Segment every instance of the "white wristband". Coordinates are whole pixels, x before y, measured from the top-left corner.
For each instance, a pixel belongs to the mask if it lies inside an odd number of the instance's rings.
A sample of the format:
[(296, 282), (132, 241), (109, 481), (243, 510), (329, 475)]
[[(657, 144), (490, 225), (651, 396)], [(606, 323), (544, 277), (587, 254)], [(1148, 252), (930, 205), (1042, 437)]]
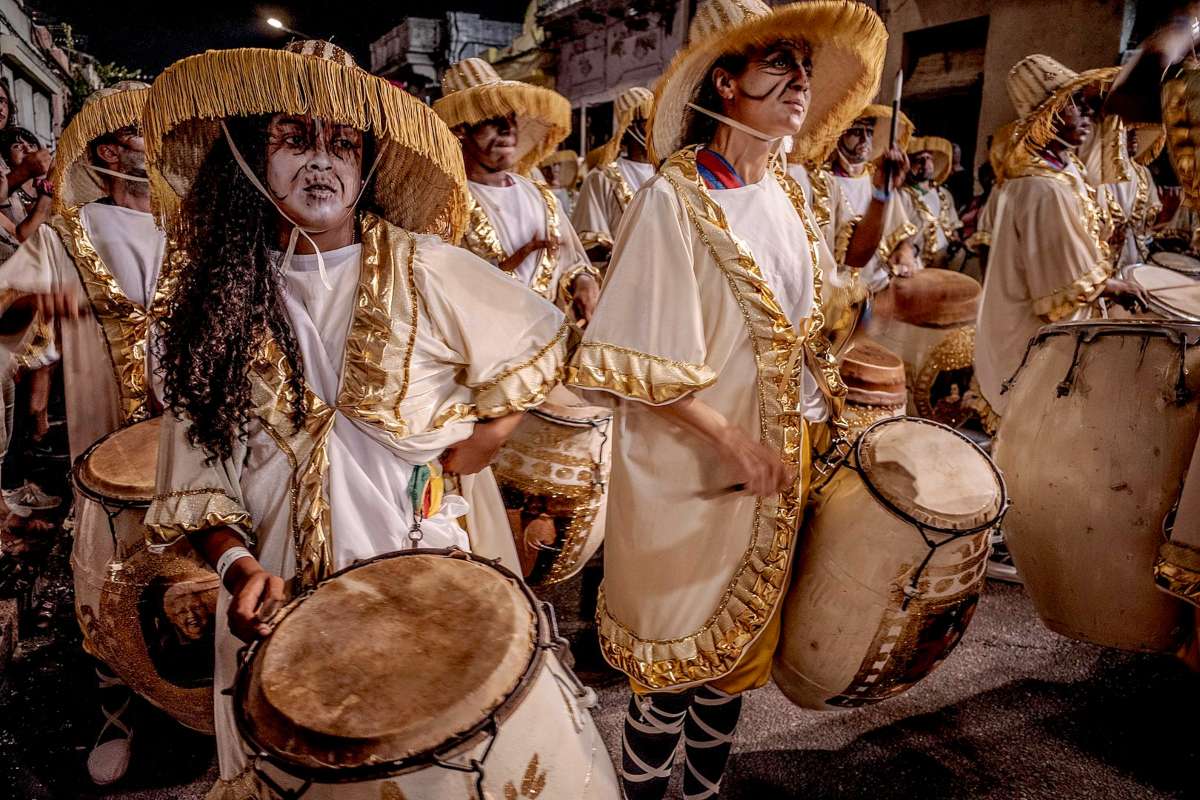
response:
[(251, 558), (254, 556), (246, 547), (236, 546), (225, 551), (218, 560), (216, 567), (216, 571), (222, 584), (224, 584), (225, 573), (234, 562), (243, 558)]

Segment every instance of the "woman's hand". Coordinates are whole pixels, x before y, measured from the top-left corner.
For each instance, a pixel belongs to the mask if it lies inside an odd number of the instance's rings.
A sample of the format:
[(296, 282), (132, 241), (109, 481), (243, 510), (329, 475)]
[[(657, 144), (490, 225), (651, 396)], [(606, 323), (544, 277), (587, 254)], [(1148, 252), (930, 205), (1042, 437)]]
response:
[(241, 640), (248, 642), (267, 636), (272, 628), (266, 623), (283, 604), (286, 599), (284, 579), (267, 572), (253, 557), (244, 557), (232, 562), (225, 574), (225, 585), (232, 595), (232, 601), (228, 613), (228, 619), (231, 632)]
[(743, 484), (745, 493), (761, 497), (771, 496), (784, 491), (795, 482), (796, 470), (785, 464), (776, 451), (750, 436), (737, 426), (726, 426), (716, 441), (717, 450), (732, 474)]

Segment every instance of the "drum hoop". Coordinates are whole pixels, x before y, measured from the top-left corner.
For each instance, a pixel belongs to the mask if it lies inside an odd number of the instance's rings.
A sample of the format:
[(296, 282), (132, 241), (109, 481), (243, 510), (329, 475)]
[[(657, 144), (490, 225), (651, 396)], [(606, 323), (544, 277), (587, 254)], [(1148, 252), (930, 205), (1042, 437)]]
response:
[(148, 420), (140, 420), (127, 423), (101, 437), (91, 444), (75, 459), (70, 471), (71, 480), (77, 491), (85, 497), (98, 503), (107, 510), (118, 512), (130, 509), (146, 509), (151, 505), (151, 501), (116, 498), (101, 494), (86, 483), (81, 474), (83, 465), (93, 453), (97, 449), (112, 437), (125, 430)]
[[(1153, 290), (1143, 286), (1148, 298), (1148, 305), (1151, 310), (1166, 317), (1165, 322), (1181, 322), (1200, 323), (1200, 316), (1171, 305), (1165, 301), (1155, 296)], [(1120, 270), (1122, 278), (1141, 284), (1136, 279), (1134, 270), (1138, 267), (1150, 266), (1169, 271), (1178, 276), (1195, 279), (1197, 287), (1200, 287), (1200, 272), (1184, 272), (1154, 261), (1152, 256), (1150, 264), (1132, 264)], [(1200, 259), (1195, 259), (1200, 265)]]
[(530, 415), (567, 426), (579, 428), (597, 428), (611, 425), (612, 415), (600, 418), (582, 419), (565, 417), (548, 412), (541, 408), (534, 408), (527, 411)]
[[(237, 669), (232, 689), (235, 724), (240, 735), (254, 750), (254, 758), (266, 761), (293, 777), (316, 783), (348, 783), (384, 779), (435, 766), (472, 771), (468, 768), (446, 765), (446, 760), (461, 752), (490, 731), (494, 743), (499, 724), (507, 719), (525, 697), (545, 662), (546, 652), (565, 644), (552, 617), (552, 608), (538, 599), (520, 577), (502, 565), (498, 559), (488, 559), (454, 548), (415, 548), (385, 553), (355, 562), (333, 573), (290, 601), (272, 622), (273, 628), (297, 608), (301, 602), (322, 585), (351, 571), (382, 560), (411, 555), (435, 555), (465, 560), (490, 566), (516, 584), (534, 611), (536, 643), (531, 657), (513, 690), (481, 720), (469, 729), (453, 736), (435, 748), (401, 759), (354, 766), (314, 766), (296, 763), (292, 758), (261, 741), (251, 731), (244, 713), (254, 657), (271, 637), (260, 639), (239, 650)], [(478, 762), (481, 769), (491, 748), (491, 742)]]
[[(1160, 249), (1150, 254), (1149, 261), (1153, 264), (1162, 268), (1171, 270), (1180, 274), (1191, 275), (1200, 275), (1200, 258), (1186, 253), (1180, 253), (1173, 251)], [(1176, 256), (1186, 259), (1193, 264), (1195, 268), (1190, 270), (1181, 269), (1158, 260), (1157, 256), (1167, 255)]]
[[(1008, 490), (1001, 471), (980, 446), (953, 428), (940, 422), (919, 417), (901, 416), (877, 421), (864, 430), (855, 442), (853, 450), (853, 464), (848, 460), (844, 465), (856, 472), (871, 495), (888, 511), (913, 527), (921, 531), (948, 535), (953, 540), (994, 528), (1000, 524), (1009, 507)], [(970, 446), (984, 458), (997, 482), (1000, 492), (1000, 501), (997, 513), (985, 522), (967, 529), (942, 527), (921, 522), (886, 498), (861, 467), (863, 442), (872, 431), (905, 420), (941, 429), (950, 433)]]

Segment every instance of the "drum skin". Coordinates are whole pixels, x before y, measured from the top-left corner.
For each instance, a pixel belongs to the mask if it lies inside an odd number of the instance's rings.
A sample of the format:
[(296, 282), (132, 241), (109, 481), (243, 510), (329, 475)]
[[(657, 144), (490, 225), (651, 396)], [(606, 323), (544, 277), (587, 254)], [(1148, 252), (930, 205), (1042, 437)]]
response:
[[(132, 689), (184, 725), (203, 733), (213, 733), (213, 620), (217, 591), (217, 577), (184, 540), (164, 550), (147, 549), (144, 516), (153, 492), (158, 443), (158, 417), (119, 430), (101, 439), (79, 458), (74, 473), (76, 485), (76, 520), (71, 558), (77, 617), (84, 635), (84, 648), (108, 665)], [(115, 514), (110, 531), (105, 505)]]
[(1156, 264), (1133, 265), (1124, 271), (1124, 277), (1135, 282), (1146, 291), (1151, 317), (1188, 322), (1200, 322), (1200, 281), (1194, 277)]
[[(832, 710), (876, 703), (902, 693), (935, 669), (955, 648), (974, 613), (985, 579), (988, 530), (962, 535), (950, 542), (948, 534), (929, 534), (933, 542), (944, 542), (921, 572), (913, 598), (904, 604), (912, 580), (929, 549), (915, 526), (880, 505), (857, 472), (844, 466), (813, 500), (808, 523), (796, 556), (796, 570), (783, 606), (782, 635), (773, 668), (773, 680), (793, 703), (812, 710)], [(907, 493), (916, 498), (943, 481), (946, 473), (960, 468), (977, 491), (960, 492), (989, 519), (1001, 513), (1000, 480), (985, 456), (959, 435), (938, 425), (937, 432), (956, 441), (942, 440), (939, 461), (918, 458), (917, 475), (897, 480), (897, 498)], [(933, 426), (906, 418), (882, 422), (880, 426)]]
[[(1184, 603), (1155, 589), (1152, 569), (1162, 536), (1163, 520), (1176, 498), (1200, 424), (1200, 325), (1141, 321), (1063, 323), (1049, 326), (1038, 333), (1011, 390), (1012, 396), (993, 445), (994, 458), (1004, 472), (1013, 504), (1005, 523), (1006, 541), (1042, 621), (1052, 630), (1070, 638), (1130, 651), (1172, 652), (1179, 643), (1190, 610)], [(1184, 341), (1190, 345), (1187, 352), (1189, 398), (1180, 403), (1177, 393)]]

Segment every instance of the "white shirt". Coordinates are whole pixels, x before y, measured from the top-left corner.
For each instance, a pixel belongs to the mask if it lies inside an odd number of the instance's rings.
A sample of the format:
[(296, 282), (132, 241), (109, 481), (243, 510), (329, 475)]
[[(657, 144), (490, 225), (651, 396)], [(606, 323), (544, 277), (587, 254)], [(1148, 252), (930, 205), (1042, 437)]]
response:
[(157, 228), (152, 214), (110, 204), (95, 202), (84, 205), (80, 212), (81, 222), (98, 255), (114, 276), (123, 294), (135, 303), (145, 308), (153, 299), (166, 244), (165, 234)]
[[(773, 176), (769, 173), (757, 183), (737, 188), (711, 190), (710, 194), (722, 209), (735, 236), (749, 248), (758, 266), (784, 312), (799, 335), (803, 335), (802, 321), (813, 315), (815, 296), (810, 246), (805, 229), (792, 203)], [(803, 383), (804, 417), (813, 423), (822, 421), (829, 415), (824, 398), (815, 379), (805, 365)], [(828, 247), (821, 238), (817, 247)]]
[[(509, 172), (510, 183), (506, 186), (497, 187), (469, 181), (470, 191), (483, 208), (492, 224), (505, 252), (510, 255), (530, 241), (546, 237), (546, 208), (541, 194), (535, 185), (527, 179)], [(528, 286), (533, 280), (542, 251), (536, 250), (525, 258), (512, 274)]]
[(620, 156), (615, 163), (618, 171), (628, 184), (631, 190), (635, 193), (656, 173), (655, 167), (650, 163), (636, 162)]

